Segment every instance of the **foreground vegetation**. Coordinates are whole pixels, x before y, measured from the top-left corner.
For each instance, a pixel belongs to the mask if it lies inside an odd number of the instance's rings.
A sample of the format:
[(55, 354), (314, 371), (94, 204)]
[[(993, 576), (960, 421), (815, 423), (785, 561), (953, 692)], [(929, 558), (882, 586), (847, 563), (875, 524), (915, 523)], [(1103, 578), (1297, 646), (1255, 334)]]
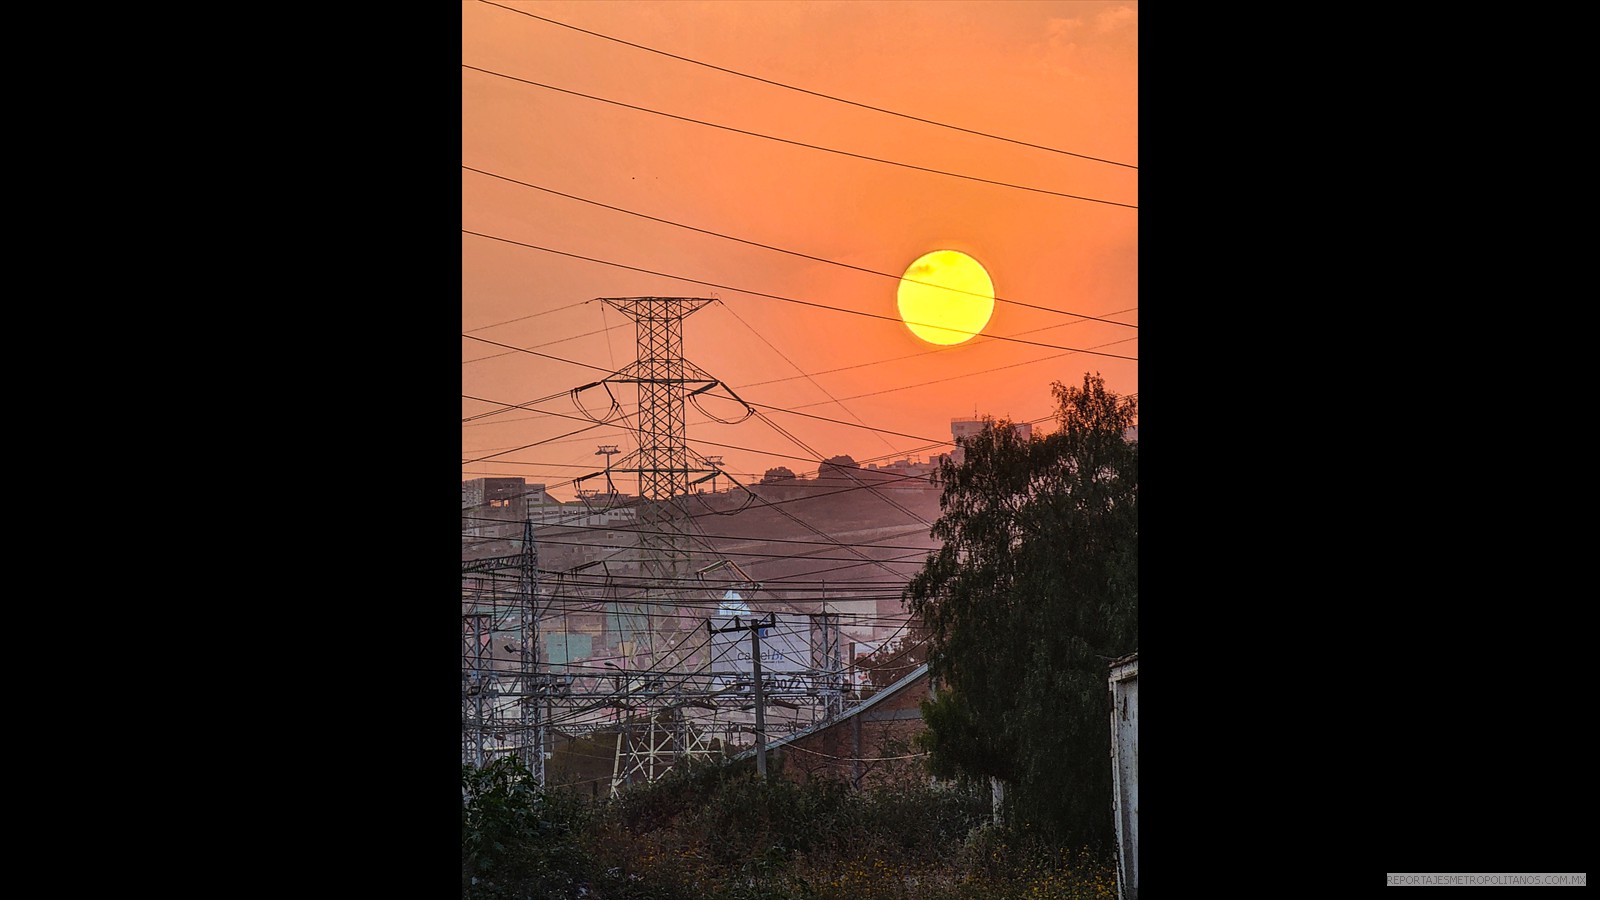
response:
[(1138, 478), (1137, 398), (1107, 393), (1103, 377), (1086, 372), (1080, 388), (1053, 383), (1059, 428), (1046, 436), (1015, 430), (1004, 421), (960, 441), (964, 460), (940, 459), (941, 514), (930, 531), (941, 543), (907, 585), (904, 598), (920, 633), (926, 633), (929, 672), (942, 688), (924, 704), (922, 744), (934, 775), (998, 780), (1006, 786), (1010, 811), (1048, 831), (1056, 841), (1070, 845), (1113, 843), (1113, 770), (1109, 764), (1069, 765), (1064, 760), (1106, 760), (1111, 744), (1108, 662), (1138, 651)]
[(915, 779), (859, 792), (836, 780), (798, 785), (780, 778), (761, 782), (746, 765), (706, 764), (672, 774), (655, 784), (635, 786), (618, 799), (593, 802), (567, 789), (541, 790), (518, 761), (507, 757), (481, 769), (463, 766), (462, 897), (474, 900), (509, 898), (582, 898), (592, 900), (1108, 900), (1117, 897), (1110, 854), (1049, 846), (1031, 837), (1028, 827), (1004, 828), (991, 825), (989, 791), (947, 782), (931, 785)]

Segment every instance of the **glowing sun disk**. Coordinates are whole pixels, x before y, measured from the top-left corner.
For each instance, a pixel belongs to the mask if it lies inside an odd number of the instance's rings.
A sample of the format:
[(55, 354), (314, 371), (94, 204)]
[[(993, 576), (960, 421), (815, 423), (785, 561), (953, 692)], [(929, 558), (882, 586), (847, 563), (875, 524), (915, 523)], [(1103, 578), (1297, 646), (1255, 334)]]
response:
[(899, 314), (909, 330), (923, 340), (934, 344), (951, 345), (965, 342), (980, 333), (991, 317), (994, 306), (993, 283), (984, 267), (970, 256), (954, 250), (936, 250), (921, 256), (908, 267), (898, 285), (897, 296)]

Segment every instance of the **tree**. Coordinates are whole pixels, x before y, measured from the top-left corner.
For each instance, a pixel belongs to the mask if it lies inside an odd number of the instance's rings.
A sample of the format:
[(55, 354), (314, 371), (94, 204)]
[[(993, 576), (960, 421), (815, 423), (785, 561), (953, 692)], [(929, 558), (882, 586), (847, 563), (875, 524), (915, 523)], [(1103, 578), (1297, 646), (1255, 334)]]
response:
[(964, 462), (940, 461), (941, 513), (931, 532), (944, 542), (907, 585), (909, 610), (928, 627), (930, 671), (938, 681), (938, 693), (922, 707), (928, 730), (922, 737), (936, 775), (999, 778), (1007, 784), (1007, 814), (1069, 845), (1109, 845), (1112, 838), (1108, 662), (1138, 647), (1138, 444), (1124, 436), (1137, 419), (1137, 399), (1106, 393), (1102, 376), (1086, 373), (1081, 388), (1052, 383), (1061, 429), (1023, 441), (1003, 420), (964, 442)]
[(781, 466), (767, 469), (759, 483), (768, 484), (783, 481), (790, 481), (795, 480), (796, 476), (791, 469)]
[(927, 627), (917, 619), (912, 619), (903, 635), (884, 644), (872, 652), (856, 658), (855, 667), (865, 673), (865, 678), (873, 693), (895, 683), (927, 660)]
[(832, 474), (847, 474), (843, 470), (860, 468), (859, 464), (850, 455), (838, 455), (827, 458), (819, 467), (819, 474), (825, 475)]

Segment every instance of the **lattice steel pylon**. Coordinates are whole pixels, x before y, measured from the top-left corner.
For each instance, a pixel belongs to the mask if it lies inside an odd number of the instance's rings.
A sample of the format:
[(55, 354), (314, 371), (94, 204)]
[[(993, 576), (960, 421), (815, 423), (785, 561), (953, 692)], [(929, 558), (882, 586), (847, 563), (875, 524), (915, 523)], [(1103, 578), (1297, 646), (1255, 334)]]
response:
[(463, 635), (462, 681), (462, 718), (463, 726), (462, 763), (480, 767), (486, 762), (484, 745), (486, 728), (485, 705), (492, 681), (485, 669), (484, 649), (490, 634), (490, 616), (479, 611), (462, 615)]
[[(494, 620), (499, 614), (498, 591), (492, 592), (487, 613), (477, 601), (463, 616), (463, 763), (482, 766), (498, 753), (515, 753), (540, 785), (545, 782), (545, 726), (543, 713), (551, 688), (551, 677), (539, 671), (539, 637), (538, 624), (539, 571), (537, 546), (531, 516), (524, 521), (521, 550), (516, 555), (462, 560), (462, 576), (512, 569), (519, 573), (515, 606), (517, 623), (510, 648), (518, 655), (514, 689), (508, 692), (500, 689), (491, 655), (484, 653), (496, 634)], [(515, 722), (509, 722), (497, 700), (508, 695), (515, 698)], [(485, 746), (487, 736), (511, 734), (511, 745)]]
[(537, 546), (531, 516), (525, 520), (521, 552), (518, 559), (520, 614), (519, 648), (520, 652), (519, 702), (522, 730), (518, 744), (523, 763), (533, 775), (536, 783), (543, 785), (545, 781), (544, 725), (542, 718), (544, 703), (543, 691), (548, 689), (548, 679), (539, 677), (538, 668), (539, 641), (537, 600), (539, 575)]
[(636, 298), (600, 298), (636, 322), (637, 358), (633, 363), (603, 381), (611, 383), (634, 383), (638, 392), (638, 449), (611, 470), (637, 472), (641, 510), (641, 537), (650, 539), (644, 548), (647, 575), (653, 581), (674, 586), (686, 572), (687, 547), (673, 514), (673, 502), (687, 494), (691, 478), (716, 474), (716, 469), (690, 453), (687, 443), (685, 398), (692, 384), (697, 395), (721, 383), (683, 358), (683, 319), (712, 301), (706, 298), (642, 297)]
[[(745, 410), (738, 422), (755, 412), (724, 385), (683, 357), (683, 319), (715, 300), (689, 297), (635, 297), (627, 298), (598, 298), (636, 322), (637, 360), (601, 383), (635, 383), (638, 394), (638, 449), (609, 471), (637, 473), (639, 489), (638, 528), (644, 575), (656, 605), (663, 605), (662, 630), (678, 630), (684, 621), (674, 602), (684, 597), (689, 568), (689, 537), (679, 504), (692, 486), (720, 474), (720, 468), (687, 447), (686, 403), (692, 402), (711, 418), (727, 422), (699, 407), (697, 398), (720, 386)], [(703, 745), (686, 734), (694, 729), (662, 728), (652, 712), (637, 729), (625, 728), (619, 736), (612, 791), (637, 772), (652, 781), (666, 770), (656, 764), (667, 746), (677, 758)], [(664, 648), (656, 645), (657, 626), (650, 620), (648, 604), (635, 604), (633, 612), (646, 616), (644, 667), (658, 674), (673, 673), (676, 688), (684, 688), (691, 673), (684, 673), (683, 640), (670, 648), (679, 653), (676, 660), (662, 658)]]
[(832, 719), (837, 717), (843, 712), (844, 678), (842, 663), (840, 619), (839, 613), (825, 612), (811, 616), (814, 627), (812, 668), (818, 673), (819, 695), (822, 701), (824, 719)]
[[(644, 575), (657, 599), (682, 597), (684, 580), (688, 577), (689, 537), (679, 506), (691, 487), (720, 475), (720, 469), (687, 446), (686, 404), (720, 386), (745, 410), (738, 422), (755, 412), (727, 387), (683, 357), (683, 319), (715, 300), (689, 297), (637, 297), (629, 298), (600, 298), (636, 323), (637, 358), (633, 363), (599, 383), (634, 383), (638, 393), (638, 448), (609, 471), (637, 473), (640, 504), (638, 511), (639, 541)], [(653, 640), (656, 627), (652, 624), (644, 630), (649, 642), (641, 653), (653, 669), (663, 664)], [(665, 623), (676, 623), (678, 619), (668, 616)], [(708, 416), (722, 420), (701, 408)]]

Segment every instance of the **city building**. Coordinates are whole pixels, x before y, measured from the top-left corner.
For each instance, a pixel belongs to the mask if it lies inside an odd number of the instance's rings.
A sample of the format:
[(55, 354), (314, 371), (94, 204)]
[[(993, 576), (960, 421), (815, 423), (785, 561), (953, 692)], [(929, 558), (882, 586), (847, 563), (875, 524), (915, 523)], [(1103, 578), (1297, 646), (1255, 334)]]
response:
[[(975, 437), (989, 427), (994, 422), (980, 417), (962, 418), (951, 418), (951, 435), (957, 446), (953, 449), (950, 455), (953, 461), (958, 464), (964, 461), (964, 453), (959, 443), (964, 439)], [(1029, 441), (1032, 436), (1032, 423), (1013, 423), (1010, 427), (1015, 435), (1022, 441)]]

